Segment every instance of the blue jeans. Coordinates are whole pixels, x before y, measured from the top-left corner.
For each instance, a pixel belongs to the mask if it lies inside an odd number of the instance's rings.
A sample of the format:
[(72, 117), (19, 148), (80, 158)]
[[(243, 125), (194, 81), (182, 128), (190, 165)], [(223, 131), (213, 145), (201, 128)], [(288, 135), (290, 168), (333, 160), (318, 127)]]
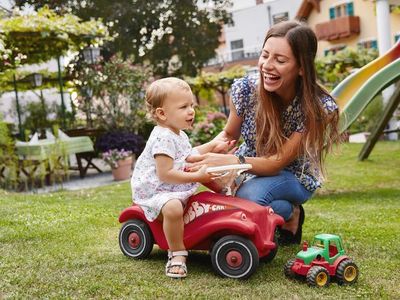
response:
[(245, 181), (239, 188), (236, 194), (236, 196), (252, 201), (264, 206), (271, 206), (275, 213), (281, 216), (286, 220), (290, 219), (293, 209), (293, 205), (300, 205), (306, 202), (311, 197), (313, 193), (307, 190), (298, 180), (293, 173), (283, 170), (277, 176), (259, 177), (255, 177)]

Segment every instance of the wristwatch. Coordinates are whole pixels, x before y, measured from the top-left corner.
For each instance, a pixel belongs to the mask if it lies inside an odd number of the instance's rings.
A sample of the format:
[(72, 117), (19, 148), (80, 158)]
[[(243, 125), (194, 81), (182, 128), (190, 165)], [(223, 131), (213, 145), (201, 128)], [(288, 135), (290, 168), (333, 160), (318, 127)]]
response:
[(246, 160), (244, 156), (242, 155), (238, 155), (238, 159), (240, 164), (246, 164)]

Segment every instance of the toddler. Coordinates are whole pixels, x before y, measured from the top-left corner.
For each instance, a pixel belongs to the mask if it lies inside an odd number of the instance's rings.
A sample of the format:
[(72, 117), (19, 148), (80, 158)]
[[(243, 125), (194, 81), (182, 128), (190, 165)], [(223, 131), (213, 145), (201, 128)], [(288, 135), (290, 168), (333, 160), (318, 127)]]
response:
[(168, 259), (165, 270), (167, 276), (175, 278), (182, 278), (187, 276), (186, 258), (188, 253), (183, 242), (184, 223), (183, 218), (184, 207), (188, 199), (198, 188), (198, 182), (203, 183), (212, 181), (212, 176), (206, 172), (206, 165), (194, 172), (184, 172), (186, 158), (192, 154), (203, 154), (209, 152), (219, 152), (228, 150), (230, 143), (221, 141), (213, 141), (192, 149), (187, 136), (182, 130), (191, 128), (194, 120), (195, 112), (193, 108), (193, 101), (194, 97), (188, 84), (181, 79), (170, 77), (155, 81), (149, 87), (146, 93), (146, 107), (150, 116), (157, 124), (152, 131), (143, 152), (137, 160), (131, 181), (134, 202), (142, 208), (146, 217), (149, 221), (162, 220), (164, 233), (169, 246)]

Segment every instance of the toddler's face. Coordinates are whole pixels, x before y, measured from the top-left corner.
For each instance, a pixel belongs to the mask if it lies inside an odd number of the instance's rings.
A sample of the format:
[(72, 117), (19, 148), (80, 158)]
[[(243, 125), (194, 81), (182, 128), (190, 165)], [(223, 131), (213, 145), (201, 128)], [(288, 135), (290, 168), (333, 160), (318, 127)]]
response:
[(163, 104), (161, 108), (163, 114), (159, 117), (163, 125), (169, 127), (173, 131), (179, 135), (179, 130), (187, 129), (191, 128), (194, 121), (195, 112), (194, 109), (194, 97), (191, 91), (185, 90), (180, 88), (176, 88), (169, 93)]

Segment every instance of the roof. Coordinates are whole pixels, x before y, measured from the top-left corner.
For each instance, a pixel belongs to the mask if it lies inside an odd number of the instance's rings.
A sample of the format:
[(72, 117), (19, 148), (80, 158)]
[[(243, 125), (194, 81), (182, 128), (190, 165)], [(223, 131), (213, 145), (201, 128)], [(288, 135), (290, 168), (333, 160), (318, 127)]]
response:
[(303, 20), (307, 20), (312, 10), (315, 9), (319, 12), (320, 12), (320, 1), (322, 0), (303, 0), (298, 11), (296, 15), (296, 19)]

